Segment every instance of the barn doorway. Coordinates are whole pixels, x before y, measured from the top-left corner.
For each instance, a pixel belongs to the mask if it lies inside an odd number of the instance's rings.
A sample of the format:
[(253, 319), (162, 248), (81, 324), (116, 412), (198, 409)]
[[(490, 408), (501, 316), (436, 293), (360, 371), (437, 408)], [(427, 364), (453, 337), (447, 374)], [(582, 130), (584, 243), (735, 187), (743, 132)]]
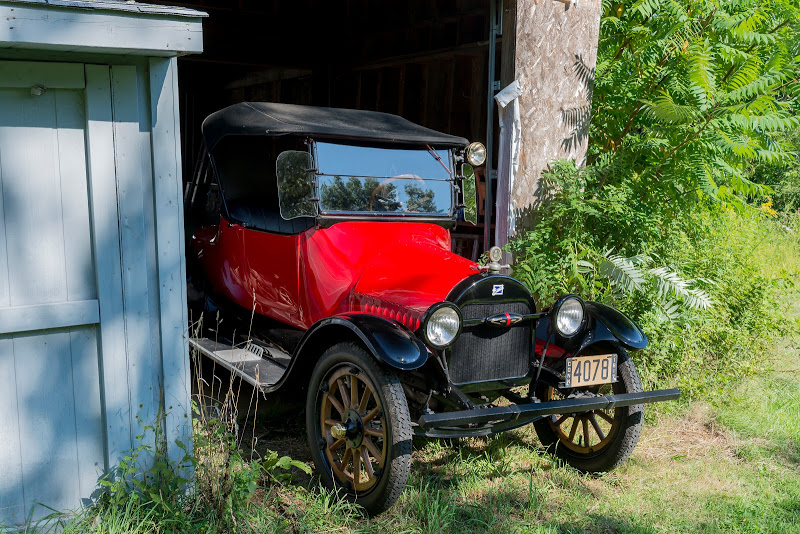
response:
[[(497, 132), (487, 130), (487, 124), (498, 121), (488, 113), (490, 90), (499, 88), (489, 81), (500, 78), (502, 10), (487, 0), (409, 1), (372, 2), (368, 0), (325, 1), (189, 0), (183, 4), (209, 13), (204, 22), (204, 54), (178, 59), (184, 182), (190, 182), (205, 171), (200, 126), (206, 115), (230, 104), (245, 101), (265, 101), (371, 110), (396, 114), (427, 127), (487, 144), (487, 136), (496, 146)], [(489, 246), (485, 208), (486, 172), (478, 176), (479, 226), (463, 223), (453, 231), (455, 249), (464, 256), (476, 257)], [(204, 191), (186, 189), (196, 205), (204, 201)], [(187, 232), (201, 222), (192, 220), (193, 209), (187, 209)], [(492, 213), (488, 216), (489, 231), (493, 227)]]

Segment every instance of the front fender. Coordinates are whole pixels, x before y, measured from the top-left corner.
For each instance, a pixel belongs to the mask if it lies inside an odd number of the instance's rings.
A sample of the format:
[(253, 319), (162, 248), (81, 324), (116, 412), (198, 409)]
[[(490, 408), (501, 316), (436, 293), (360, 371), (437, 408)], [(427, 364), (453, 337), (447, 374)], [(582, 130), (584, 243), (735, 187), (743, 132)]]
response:
[(616, 309), (606, 305), (595, 302), (585, 302), (587, 313), (596, 320), (596, 330), (601, 330), (601, 326), (617, 340), (622, 345), (626, 348), (635, 350), (645, 348), (648, 343), (647, 337), (641, 329), (628, 316)]
[[(553, 344), (560, 349), (561, 353), (556, 352), (556, 358), (560, 354), (569, 353), (576, 356), (586, 352), (591, 347), (601, 343), (616, 343), (628, 349), (634, 350), (641, 349), (647, 346), (648, 340), (643, 331), (627, 316), (614, 308), (596, 302), (586, 301), (585, 305), (588, 318), (586, 333), (570, 339), (556, 337), (551, 347), (553, 351)], [(536, 327), (537, 346), (544, 344), (550, 331), (550, 317), (542, 317)]]
[(327, 347), (333, 343), (325, 336), (335, 336), (343, 328), (358, 337), (368, 351), (378, 360), (399, 370), (413, 370), (422, 367), (427, 361), (429, 354), (427, 347), (407, 329), (398, 323), (366, 313), (350, 313), (331, 317), (320, 320), (307, 331), (296, 352), (295, 359), (304, 359), (309, 356), (308, 352), (320, 346), (322, 340)]

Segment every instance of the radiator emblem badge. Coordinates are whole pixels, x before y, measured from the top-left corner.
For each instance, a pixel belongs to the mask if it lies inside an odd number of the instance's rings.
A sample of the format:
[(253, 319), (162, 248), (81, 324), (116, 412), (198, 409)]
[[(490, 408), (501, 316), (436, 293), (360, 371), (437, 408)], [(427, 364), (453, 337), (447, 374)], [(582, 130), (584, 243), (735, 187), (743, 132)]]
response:
[(504, 285), (502, 284), (497, 284), (492, 286), (492, 296), (499, 296), (503, 295), (504, 289)]

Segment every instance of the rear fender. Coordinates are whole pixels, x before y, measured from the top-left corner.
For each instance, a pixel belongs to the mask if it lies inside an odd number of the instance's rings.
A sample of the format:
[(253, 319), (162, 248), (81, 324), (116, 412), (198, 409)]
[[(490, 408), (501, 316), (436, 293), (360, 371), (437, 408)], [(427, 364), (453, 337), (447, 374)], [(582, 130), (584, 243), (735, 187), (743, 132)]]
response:
[(326, 318), (315, 323), (307, 332), (297, 349), (294, 359), (307, 362), (318, 359), (321, 354), (320, 347), (326, 348), (340, 341), (348, 341), (356, 337), (376, 359), (394, 368), (407, 371), (420, 368), (427, 362), (429, 354), (427, 347), (406, 328), (398, 323), (366, 313), (353, 313)]

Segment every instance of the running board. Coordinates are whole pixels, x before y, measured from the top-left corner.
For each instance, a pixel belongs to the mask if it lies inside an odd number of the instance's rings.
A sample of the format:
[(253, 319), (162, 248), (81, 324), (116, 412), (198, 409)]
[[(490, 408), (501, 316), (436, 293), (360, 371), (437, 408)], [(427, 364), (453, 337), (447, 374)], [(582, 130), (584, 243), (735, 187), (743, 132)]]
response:
[(675, 400), (679, 398), (681, 392), (677, 389), (663, 390), (567, 399), (555, 401), (540, 402), (464, 410), (451, 412), (424, 414), (419, 418), (418, 425), (419, 429), (423, 431), (437, 428), (513, 421), (517, 419), (531, 419), (548, 415), (571, 413), (577, 413), (631, 405)]
[(190, 338), (189, 342), (190, 348), (209, 358), (246, 382), (262, 391), (276, 384), (283, 376), (291, 360), (291, 355), (273, 347), (266, 347), (249, 343), (243, 347), (238, 347), (205, 338)]

